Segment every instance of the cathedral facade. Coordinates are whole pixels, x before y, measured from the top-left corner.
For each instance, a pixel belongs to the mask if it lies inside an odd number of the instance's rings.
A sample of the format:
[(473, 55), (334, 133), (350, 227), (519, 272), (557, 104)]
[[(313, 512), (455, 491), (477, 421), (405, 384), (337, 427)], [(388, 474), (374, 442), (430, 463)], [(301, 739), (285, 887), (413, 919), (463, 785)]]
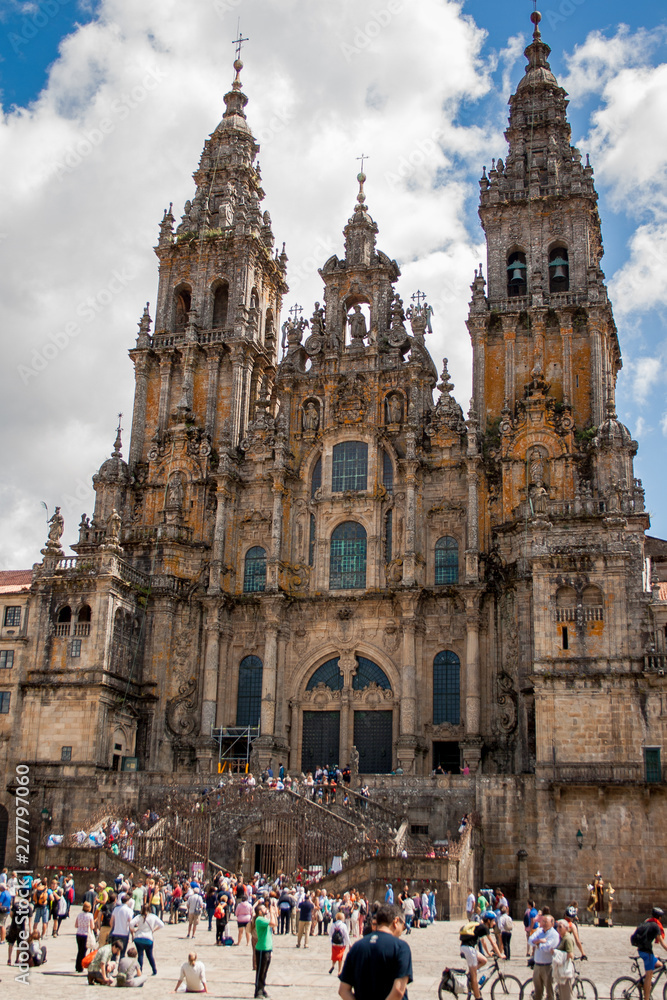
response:
[(222, 120), (206, 142), (180, 224), (166, 210), (157, 241), (159, 285), (154, 322), (146, 307), (131, 356), (136, 382), (129, 453), (125, 461), (120, 437), (94, 479), (95, 510), (82, 518), (75, 557), (64, 557), (58, 513), (34, 576), (15, 699), (22, 721), (7, 740), (7, 760), (31, 762), (37, 779), (63, 789), (73, 776), (89, 789), (109, 770), (208, 773), (245, 738), (259, 767), (281, 762), (293, 773), (357, 759), (359, 773), (428, 776), (436, 768), (486, 779), (487, 798), (507, 779), (534, 797), (532, 843), (540, 844), (540, 821), (574, 790), (578, 802), (601, 787), (656, 798), (662, 781), (665, 604), (649, 578), (644, 493), (632, 470), (637, 444), (616, 416), (614, 395), (622, 356), (601, 266), (603, 249), (592, 167), (571, 144), (566, 95), (553, 76), (536, 14), (526, 72), (510, 102), (507, 155), (480, 179), (480, 215), (489, 253), (473, 280), (468, 326), (473, 353), (473, 397), (466, 415), (454, 398), (446, 363), (436, 366), (426, 346), (432, 311), (418, 289), (406, 306), (395, 290), (400, 267), (379, 245), (379, 233), (366, 205), (363, 174), (338, 254), (321, 263), (322, 299), (307, 319), (297, 307), (281, 317), (288, 272), (286, 251), (276, 249), (240, 81), (240, 61)]

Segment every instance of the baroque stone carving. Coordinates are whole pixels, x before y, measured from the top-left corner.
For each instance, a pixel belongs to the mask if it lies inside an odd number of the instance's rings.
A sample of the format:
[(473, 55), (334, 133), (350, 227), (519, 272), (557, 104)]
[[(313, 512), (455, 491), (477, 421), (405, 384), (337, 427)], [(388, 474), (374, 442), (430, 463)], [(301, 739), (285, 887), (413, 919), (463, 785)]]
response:
[(195, 677), (191, 677), (187, 680), (183, 681), (179, 687), (177, 695), (167, 702), (166, 713), (166, 722), (169, 729), (175, 736), (192, 736), (197, 730), (198, 726), (196, 714), (197, 708), (197, 681)]

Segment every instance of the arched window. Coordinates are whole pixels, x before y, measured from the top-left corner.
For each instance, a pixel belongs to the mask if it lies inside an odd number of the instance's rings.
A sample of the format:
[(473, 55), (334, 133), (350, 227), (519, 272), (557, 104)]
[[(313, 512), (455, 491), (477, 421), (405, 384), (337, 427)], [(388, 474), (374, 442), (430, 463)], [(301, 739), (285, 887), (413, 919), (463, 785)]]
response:
[(330, 559), (330, 589), (364, 589), (366, 585), (366, 551), (367, 547), (366, 532), (361, 524), (352, 521), (342, 523), (336, 527), (331, 536)]
[(188, 319), (188, 314), (191, 308), (191, 292), (187, 289), (183, 289), (176, 293), (174, 305), (175, 309), (174, 328), (175, 332), (183, 332), (186, 327)]
[(224, 328), (227, 323), (229, 291), (227, 283), (224, 283), (217, 286), (214, 293), (213, 307), (212, 326), (215, 328)]
[(320, 684), (324, 684), (333, 691), (342, 690), (343, 686), (343, 676), (339, 668), (339, 658), (337, 657), (327, 661), (318, 668), (312, 675), (307, 683), (306, 690), (312, 690)]
[(515, 251), (509, 255), (507, 265), (507, 289), (508, 297), (523, 296), (527, 294), (527, 266), (525, 253), (519, 251)]
[(589, 585), (584, 588), (582, 595), (582, 604), (585, 606), (601, 606), (604, 602), (602, 592), (597, 586)]
[(319, 457), (313, 469), (311, 484), (311, 496), (315, 496), (316, 491), (321, 488), (322, 482), (322, 461)]
[(442, 651), (435, 656), (433, 667), (433, 725), (449, 723), (457, 726), (460, 722), (460, 659), (453, 651)]
[(443, 536), (436, 542), (435, 549), (435, 585), (457, 584), (458, 580), (458, 543), (452, 536)]
[(78, 612), (77, 618), (79, 623), (91, 623), (91, 609), (89, 605), (85, 604), (81, 606)]
[(387, 451), (383, 449), (383, 484), (388, 493), (392, 493), (394, 484), (394, 469), (391, 457)]
[(368, 447), (365, 442), (349, 441), (335, 445), (333, 449), (332, 474), (332, 492), (367, 490), (367, 483)]
[(387, 676), (383, 670), (371, 660), (357, 656), (358, 667), (353, 677), (352, 685), (354, 690), (362, 690), (369, 686), (369, 684), (374, 683), (384, 690), (391, 690), (391, 685)]
[(72, 614), (70, 606), (62, 607), (58, 613), (57, 623), (70, 623), (72, 618)]
[(261, 710), (262, 681), (263, 669), (262, 661), (257, 655), (251, 655), (243, 658), (239, 666), (236, 726), (257, 726), (260, 720)]
[(562, 586), (557, 590), (556, 597), (556, 603), (558, 608), (575, 607), (577, 602), (576, 592), (572, 587), (566, 586)]
[(244, 592), (264, 592), (266, 585), (266, 552), (262, 547), (254, 546), (248, 550), (245, 557), (244, 576), (244, 583), (243, 588)]
[(550, 292), (556, 293), (561, 292), (568, 291), (570, 286), (569, 275), (569, 259), (568, 250), (564, 247), (557, 247), (550, 252), (549, 257), (549, 280)]

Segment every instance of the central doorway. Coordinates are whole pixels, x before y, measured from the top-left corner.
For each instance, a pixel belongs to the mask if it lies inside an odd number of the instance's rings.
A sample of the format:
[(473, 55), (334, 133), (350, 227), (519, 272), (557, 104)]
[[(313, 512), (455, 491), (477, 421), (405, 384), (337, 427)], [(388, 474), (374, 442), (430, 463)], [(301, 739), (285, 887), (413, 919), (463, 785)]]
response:
[(340, 711), (303, 711), (302, 761), (301, 766), (303, 773), (314, 772), (318, 766), (336, 765), (340, 763), (339, 754)]
[(393, 717), (392, 711), (354, 711), (354, 743), (359, 754), (359, 773), (390, 773), (392, 769), (392, 751)]

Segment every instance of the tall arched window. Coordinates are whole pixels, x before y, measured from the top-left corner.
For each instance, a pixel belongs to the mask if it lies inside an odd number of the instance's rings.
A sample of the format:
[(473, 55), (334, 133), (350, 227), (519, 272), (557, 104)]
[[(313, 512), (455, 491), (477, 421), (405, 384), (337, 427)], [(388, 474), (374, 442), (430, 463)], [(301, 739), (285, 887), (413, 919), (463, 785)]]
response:
[(570, 286), (569, 273), (569, 257), (567, 248), (561, 246), (552, 250), (549, 255), (549, 278), (550, 292), (556, 293), (561, 292), (568, 291)]
[(451, 723), (457, 726), (460, 722), (460, 659), (453, 651), (442, 651), (435, 656), (433, 667), (433, 724)]
[(189, 289), (183, 289), (176, 293), (174, 305), (175, 310), (174, 319), (174, 328), (176, 332), (183, 332), (186, 327), (188, 319), (188, 314), (191, 308), (191, 293)]
[(367, 490), (367, 483), (368, 447), (365, 442), (349, 441), (336, 444), (333, 449), (332, 474), (332, 492)]
[(312, 690), (320, 684), (324, 684), (333, 691), (342, 690), (343, 686), (343, 676), (339, 668), (339, 658), (335, 657), (327, 661), (318, 668), (312, 675), (307, 683), (306, 690)]
[(244, 583), (243, 588), (244, 592), (264, 592), (266, 585), (266, 552), (262, 547), (254, 546), (248, 550), (245, 557), (244, 578)]
[(360, 523), (351, 521), (342, 523), (336, 527), (331, 536), (330, 557), (330, 589), (364, 589), (366, 585), (366, 554), (367, 544), (366, 531)]
[(79, 623), (91, 623), (91, 609), (89, 605), (85, 604), (81, 606), (78, 612), (77, 618)]
[(436, 542), (435, 549), (435, 585), (441, 585), (454, 584), (458, 582), (458, 543), (452, 536), (443, 536)]
[(224, 328), (227, 322), (229, 293), (227, 284), (224, 283), (217, 286), (214, 293), (213, 307), (212, 326), (216, 328), (220, 327)]
[(239, 666), (236, 726), (257, 726), (260, 722), (263, 666), (262, 661), (257, 655), (251, 655), (243, 658)]
[(387, 451), (383, 449), (383, 484), (388, 493), (392, 493), (394, 484), (394, 469), (391, 457)]
[(311, 496), (314, 496), (317, 490), (321, 488), (322, 482), (322, 461), (319, 457), (313, 469), (311, 483)]
[(527, 294), (527, 266), (525, 253), (518, 251), (509, 254), (507, 266), (507, 287), (508, 297), (523, 296)]
[(68, 606), (64, 606), (58, 613), (58, 617), (57, 619), (58, 623), (67, 623), (71, 622), (72, 616), (71, 608)]

